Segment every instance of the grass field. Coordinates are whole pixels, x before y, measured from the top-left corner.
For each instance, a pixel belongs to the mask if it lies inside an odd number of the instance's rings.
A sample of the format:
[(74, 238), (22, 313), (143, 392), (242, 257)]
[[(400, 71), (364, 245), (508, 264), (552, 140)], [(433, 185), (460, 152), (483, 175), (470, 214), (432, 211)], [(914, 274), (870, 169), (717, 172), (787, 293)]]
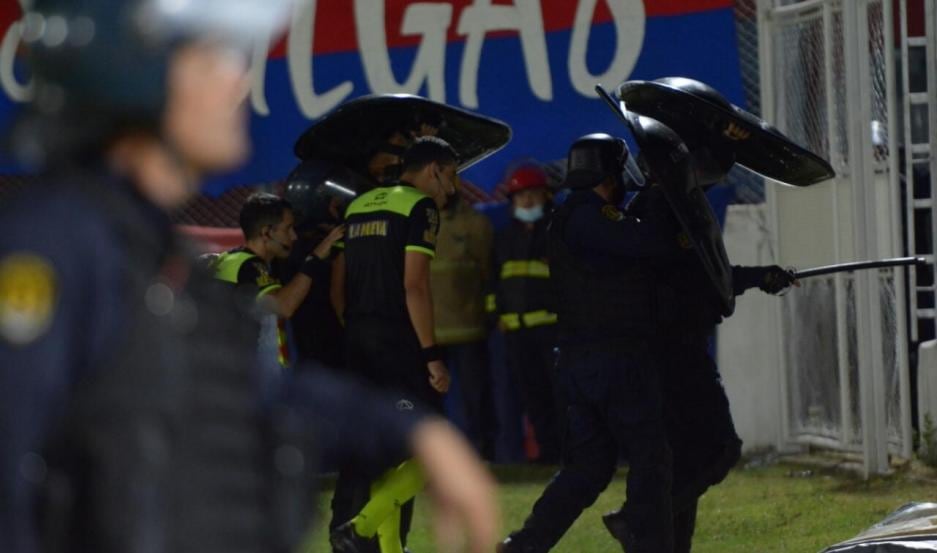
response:
[[(937, 472), (927, 469), (904, 470), (893, 476), (865, 481), (846, 473), (787, 464), (735, 470), (724, 483), (711, 490), (702, 498), (693, 553), (759, 553), (780, 552), (815, 553), (827, 546), (853, 536), (905, 503), (913, 501), (937, 501)], [(521, 524), (553, 471), (550, 467), (496, 467), (494, 471), (500, 483), (500, 498), (504, 530), (516, 529)], [(584, 513), (554, 550), (558, 552), (597, 553), (621, 551), (604, 530), (599, 517), (602, 513), (618, 507), (623, 496), (625, 474), (622, 470), (594, 506)], [(426, 500), (418, 499), (414, 528), (410, 540), (410, 549), (415, 553), (432, 553)], [(311, 540), (305, 553), (329, 553), (324, 532), (319, 532)], [(327, 492), (322, 498), (325, 506), (329, 496)]]

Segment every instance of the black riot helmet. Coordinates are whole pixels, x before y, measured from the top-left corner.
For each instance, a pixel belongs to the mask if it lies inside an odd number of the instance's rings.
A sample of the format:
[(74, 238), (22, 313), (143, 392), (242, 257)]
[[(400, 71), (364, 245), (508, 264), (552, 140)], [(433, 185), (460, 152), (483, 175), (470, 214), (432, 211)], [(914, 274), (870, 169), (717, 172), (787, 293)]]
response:
[(291, 172), (286, 181), (284, 196), (291, 204), (296, 218), (296, 229), (301, 232), (314, 229), (324, 225), (335, 225), (341, 223), (346, 207), (353, 199), (373, 186), (372, 180), (352, 170), (331, 161), (311, 159), (303, 161)]
[(572, 189), (583, 189), (598, 186), (606, 177), (613, 176), (617, 183), (628, 189), (644, 187), (644, 177), (633, 158), (624, 139), (601, 133), (593, 133), (579, 138), (571, 146), (568, 154), (566, 178), (563, 185)]
[(175, 52), (187, 44), (204, 41), (230, 48), (242, 55), (245, 64), (255, 44), (266, 44), (285, 24), (289, 15), (290, 0), (35, 0), (25, 3), (23, 38), (34, 83), (34, 94), (27, 107), (27, 113), (18, 123), (13, 139), (14, 150), (25, 162), (43, 165), (56, 162), (57, 158), (96, 154), (116, 134), (127, 129), (152, 131), (158, 136), (167, 95), (169, 64)]

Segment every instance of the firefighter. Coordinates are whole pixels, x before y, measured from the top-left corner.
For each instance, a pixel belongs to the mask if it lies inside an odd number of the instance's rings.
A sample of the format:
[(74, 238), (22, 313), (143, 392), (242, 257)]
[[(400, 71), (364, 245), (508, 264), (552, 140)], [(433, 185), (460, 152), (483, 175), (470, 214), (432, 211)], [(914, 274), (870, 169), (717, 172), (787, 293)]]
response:
[(442, 212), (436, 255), (431, 264), (431, 287), (433, 294), (435, 336), (443, 351), (446, 364), (458, 381), (466, 434), (484, 459), (493, 459), (496, 428), (495, 414), (491, 406), (492, 381), (489, 362), (485, 305), (485, 289), (491, 273), (491, 253), (493, 229), (489, 219), (474, 209), (460, 193), (456, 192)]
[(557, 317), (553, 306), (547, 250), (547, 215), (551, 208), (547, 174), (536, 164), (517, 167), (509, 176), (506, 187), (512, 206), (512, 218), (508, 225), (497, 233), (493, 252), (492, 293), (488, 295), (486, 308), (495, 320), (496, 327), (505, 334), (506, 361), (520, 387), (524, 409), (533, 427), (539, 448), (538, 462), (554, 464), (560, 459), (560, 423), (562, 411), (556, 387), (554, 350), (557, 338), (556, 329)]

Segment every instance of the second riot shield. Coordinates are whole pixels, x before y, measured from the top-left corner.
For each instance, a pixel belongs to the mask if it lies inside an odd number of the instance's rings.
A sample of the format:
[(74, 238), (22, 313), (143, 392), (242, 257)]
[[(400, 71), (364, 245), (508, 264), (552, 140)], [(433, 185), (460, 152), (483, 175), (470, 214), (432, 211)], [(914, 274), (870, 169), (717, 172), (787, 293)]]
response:
[(657, 120), (625, 112), (625, 118), (631, 128), (647, 170), (652, 178), (662, 190), (691, 247), (699, 258), (720, 302), (721, 314), (727, 317), (734, 312), (735, 301), (731, 268), (723, 241), (721, 228), (704, 191), (697, 181), (692, 159), (685, 145), (671, 129)]

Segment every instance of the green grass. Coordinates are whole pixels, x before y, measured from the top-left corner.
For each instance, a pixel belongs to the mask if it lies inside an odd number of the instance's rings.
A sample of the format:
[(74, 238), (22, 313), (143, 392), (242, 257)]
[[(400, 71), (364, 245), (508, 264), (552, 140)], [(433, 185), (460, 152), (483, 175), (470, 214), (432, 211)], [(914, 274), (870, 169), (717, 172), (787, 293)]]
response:
[[(937, 471), (926, 469), (904, 470), (893, 476), (866, 481), (846, 473), (783, 464), (768, 467), (734, 470), (725, 482), (710, 491), (702, 498), (693, 553), (759, 553), (780, 552), (815, 553), (829, 545), (850, 538), (905, 503), (913, 501), (937, 501)], [(621, 471), (595, 504), (581, 516), (554, 550), (558, 552), (602, 553), (620, 551), (601, 525), (600, 514), (619, 506), (624, 496), (624, 471)], [(554, 470), (541, 467), (496, 467), (494, 471), (500, 483), (500, 498), (505, 532), (519, 527)], [(410, 544), (413, 553), (428, 553), (432, 550), (427, 498), (419, 498)], [(324, 532), (317, 532), (305, 553), (328, 553)], [(326, 508), (329, 494), (325, 493), (322, 501)]]

